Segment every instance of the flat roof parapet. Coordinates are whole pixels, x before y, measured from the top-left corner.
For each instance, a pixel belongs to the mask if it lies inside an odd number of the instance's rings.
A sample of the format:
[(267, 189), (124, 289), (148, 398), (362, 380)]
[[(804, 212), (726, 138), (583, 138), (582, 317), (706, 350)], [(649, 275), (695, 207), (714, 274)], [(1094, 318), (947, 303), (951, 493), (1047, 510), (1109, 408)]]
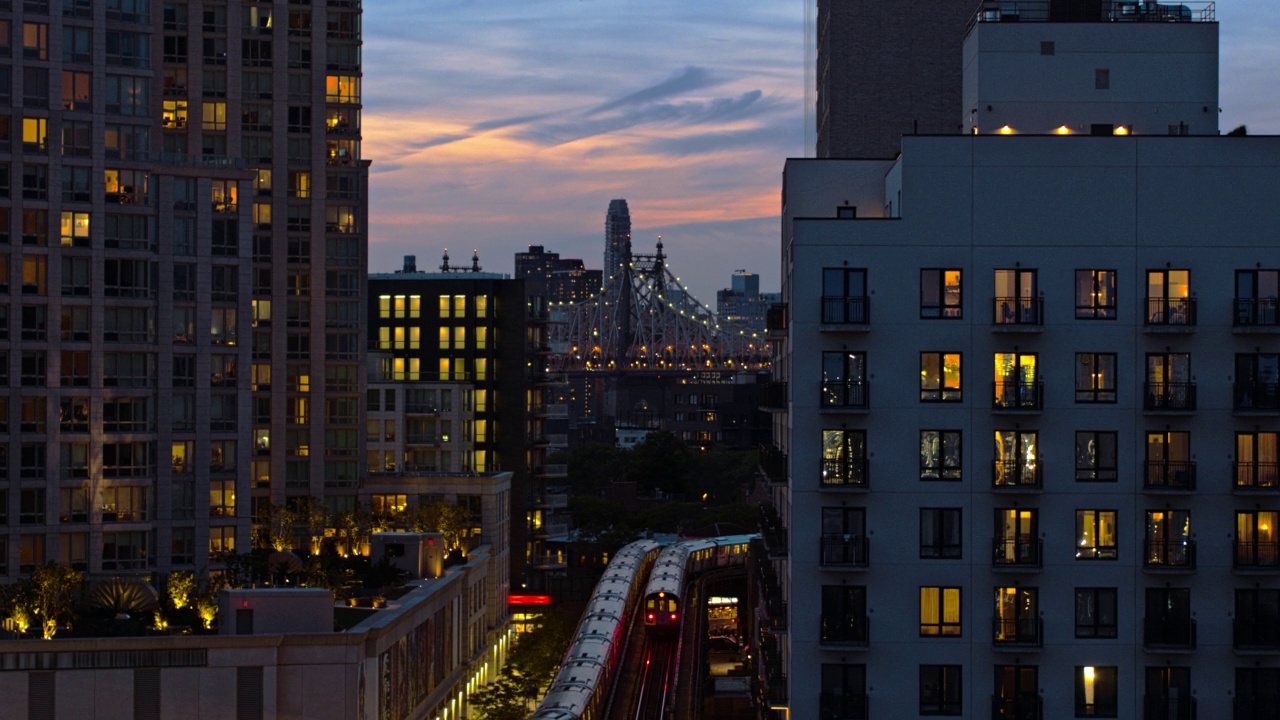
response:
[(1004, 22), (1063, 22), (1067, 23), (1088, 22), (1096, 23), (1119, 22), (1216, 22), (1215, 2), (1197, 1), (1165, 3), (1148, 0), (985, 0), (970, 21), (966, 35), (979, 23)]

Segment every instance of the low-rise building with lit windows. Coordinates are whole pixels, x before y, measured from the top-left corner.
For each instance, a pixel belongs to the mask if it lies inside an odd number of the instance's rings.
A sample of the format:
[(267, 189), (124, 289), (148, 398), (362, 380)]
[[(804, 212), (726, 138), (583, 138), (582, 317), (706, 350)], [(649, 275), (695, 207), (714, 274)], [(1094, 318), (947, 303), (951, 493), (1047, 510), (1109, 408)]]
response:
[(784, 317), (770, 323), (786, 400), (773, 396), (775, 444), (761, 457), (774, 495), (762, 569), (761, 680), (772, 706), (795, 717), (852, 719), (951, 716), (975, 718), (1270, 718), (1280, 711), (1273, 688), (1280, 679), (1280, 481), (1277, 470), (1280, 429), (1280, 208), (1271, 196), (1280, 182), (1280, 137), (1219, 137), (1217, 127), (1217, 29), (1210, 4), (1108, 3), (1080, 22), (1056, 23), (1027, 4), (993, 3), (976, 17), (966, 41), (965, 136), (904, 136), (899, 157), (881, 160), (789, 160), (783, 184)]

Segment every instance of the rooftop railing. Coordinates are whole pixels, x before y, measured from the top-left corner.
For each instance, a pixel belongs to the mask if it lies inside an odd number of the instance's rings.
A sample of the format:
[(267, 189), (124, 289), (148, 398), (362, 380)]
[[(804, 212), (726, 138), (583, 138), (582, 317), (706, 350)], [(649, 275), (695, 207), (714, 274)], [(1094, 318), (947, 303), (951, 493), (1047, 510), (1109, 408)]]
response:
[(1216, 22), (1215, 2), (1184, 2), (1164, 3), (1151, 0), (1132, 0), (1102, 1), (1091, 3), (1069, 3), (1056, 0), (988, 0), (981, 5), (969, 23), (969, 33), (979, 23), (1012, 22), (1088, 22), (1096, 23), (1123, 22), (1189, 23), (1196, 22)]

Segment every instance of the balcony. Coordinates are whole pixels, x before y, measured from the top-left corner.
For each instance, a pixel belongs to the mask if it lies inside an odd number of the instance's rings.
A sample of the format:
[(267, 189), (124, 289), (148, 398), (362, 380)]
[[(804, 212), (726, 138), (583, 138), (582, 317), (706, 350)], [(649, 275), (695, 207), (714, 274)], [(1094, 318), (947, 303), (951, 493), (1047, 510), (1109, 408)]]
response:
[(820, 539), (820, 566), (828, 568), (869, 568), (869, 539), (864, 536), (833, 534), (823, 534)]
[(993, 695), (991, 716), (993, 720), (1042, 720), (1043, 716), (1042, 700), (1035, 691), (1028, 691), (1008, 697)]
[(842, 614), (838, 617), (830, 618), (824, 617), (820, 619), (820, 632), (819, 643), (823, 646), (832, 646), (858, 648), (864, 648), (869, 646), (869, 618), (865, 616), (847, 616)]
[(1273, 414), (1280, 410), (1280, 383), (1250, 382), (1235, 382), (1233, 388), (1233, 411), (1242, 414), (1249, 414), (1258, 413)]
[(1242, 333), (1273, 333), (1280, 332), (1280, 301), (1275, 298), (1235, 298), (1235, 313), (1233, 317), (1233, 332)]
[[(1149, 696), (1144, 696), (1144, 709), (1143, 720), (1197, 720), (1197, 702), (1195, 697), (1185, 697), (1171, 698), (1163, 696)], [(1242, 717), (1236, 714), (1237, 718)]]
[(786, 337), (788, 328), (788, 320), (787, 305), (784, 303), (777, 303), (769, 306), (766, 311), (766, 329), (770, 339), (783, 339)]
[(1280, 618), (1241, 618), (1237, 617), (1233, 621), (1233, 648), (1238, 651), (1271, 654), (1280, 654)]
[(993, 383), (993, 409), (997, 411), (1033, 411), (1037, 412), (1043, 410), (1043, 383), (1039, 382), (997, 381)]
[(996, 489), (1027, 490), (1037, 490), (1041, 488), (1041, 475), (1039, 463), (1033, 461), (1029, 463), (1020, 458), (1013, 459), (996, 459), (993, 463), (993, 484)]
[(867, 720), (869, 716), (869, 696), (862, 692), (858, 692), (851, 688), (844, 688), (839, 694), (833, 693), (822, 693), (819, 697), (820, 704), (819, 711), (819, 717), (823, 720)]
[(1144, 488), (1149, 491), (1190, 492), (1196, 490), (1196, 463), (1188, 461), (1145, 461)]
[(772, 381), (761, 384), (758, 405), (761, 410), (770, 411), (784, 411), (788, 410), (787, 399), (788, 384), (784, 381)]
[(1275, 542), (1247, 541), (1236, 539), (1234, 543), (1233, 569), (1247, 572), (1252, 571), (1273, 572), (1280, 568), (1280, 543)]
[(1043, 621), (1038, 617), (1024, 618), (1003, 618), (996, 614), (993, 618), (993, 631), (992, 640), (994, 648), (1012, 648), (1017, 649), (1038, 648), (1042, 646), (1043, 638)]
[(1241, 492), (1264, 491), (1275, 491), (1280, 489), (1280, 463), (1270, 462), (1232, 462), (1235, 491)]
[(1154, 413), (1181, 413), (1194, 412), (1196, 408), (1196, 383), (1186, 382), (1145, 382), (1144, 387), (1144, 411)]
[(1196, 562), (1196, 541), (1184, 538), (1169, 540), (1155, 540), (1147, 538), (1144, 542), (1144, 552), (1143, 559), (1144, 569), (1151, 570), (1190, 570), (1195, 568)]
[(759, 507), (760, 511), (759, 524), (761, 535), (770, 558), (785, 558), (788, 554), (788, 534), (787, 529), (775, 506), (772, 502), (762, 502)]
[(996, 570), (1039, 570), (1042, 566), (1042, 559), (1043, 541), (1038, 538), (994, 538), (993, 543), (992, 568)]
[(868, 489), (869, 485), (867, 462), (865, 458), (847, 459), (832, 459), (824, 458), (821, 462), (821, 489)]
[(864, 380), (850, 380), (846, 381), (830, 381), (821, 383), (820, 406), (823, 411), (866, 411), (869, 407), (869, 382)]
[(870, 296), (822, 296), (821, 301), (821, 331), (835, 331), (864, 330), (868, 329), (870, 318)]
[(1147, 297), (1146, 302), (1146, 314), (1144, 318), (1145, 332), (1188, 332), (1193, 331), (1196, 325), (1196, 297), (1184, 298)]
[(1189, 618), (1158, 618), (1145, 617), (1143, 628), (1143, 644), (1146, 649), (1160, 651), (1179, 651), (1192, 650), (1196, 649), (1197, 633), (1197, 627), (1196, 620)]
[(995, 297), (993, 309), (993, 331), (1009, 333), (1043, 332), (1043, 297), (1030, 298), (1014, 297)]
[(772, 485), (787, 485), (787, 455), (775, 446), (771, 445), (762, 445), (759, 454), (760, 471)]

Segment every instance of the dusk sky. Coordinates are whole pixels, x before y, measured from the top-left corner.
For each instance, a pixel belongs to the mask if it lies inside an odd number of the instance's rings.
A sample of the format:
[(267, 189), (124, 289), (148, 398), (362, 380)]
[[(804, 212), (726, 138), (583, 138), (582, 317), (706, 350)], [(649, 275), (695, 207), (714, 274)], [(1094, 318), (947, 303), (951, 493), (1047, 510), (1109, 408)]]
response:
[[(514, 253), (536, 243), (598, 269), (602, 263), (605, 212), (612, 197), (629, 200), (635, 252), (650, 253), (660, 233), (673, 269), (699, 300), (714, 308), (714, 294), (739, 267), (762, 275), (761, 290), (778, 290), (780, 177), (785, 158), (804, 155), (804, 5), (802, 0), (379, 0), (364, 5), (363, 157), (371, 159), (370, 272), (399, 269), (404, 254), (417, 254), (419, 269), (435, 269), (446, 247), (453, 262), (467, 263), (477, 247), (484, 270), (512, 273)], [(1215, 9), (1221, 28), (1221, 129), (1247, 125), (1251, 134), (1280, 133), (1280, 51), (1274, 35), (1280, 26), (1280, 3), (1275, 0), (1220, 0)]]

